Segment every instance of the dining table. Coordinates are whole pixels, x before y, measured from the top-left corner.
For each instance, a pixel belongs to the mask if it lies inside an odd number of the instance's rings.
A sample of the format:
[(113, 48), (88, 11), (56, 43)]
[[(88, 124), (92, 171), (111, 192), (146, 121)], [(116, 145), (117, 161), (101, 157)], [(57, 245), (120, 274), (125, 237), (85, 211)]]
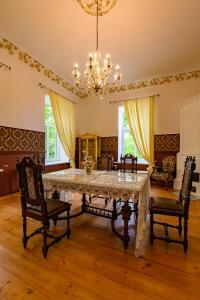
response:
[[(147, 230), (149, 203), (150, 183), (148, 174), (134, 173), (126, 173), (118, 171), (104, 171), (92, 170), (91, 174), (87, 175), (84, 169), (69, 168), (64, 170), (48, 173), (42, 175), (43, 178), (44, 188), (48, 190), (54, 191), (54, 195), (58, 194), (62, 191), (81, 194), (82, 198), (82, 205), (79, 212), (71, 215), (71, 218), (77, 217), (85, 213), (87, 213), (111, 219), (111, 224), (113, 232), (122, 240), (125, 248), (127, 248), (129, 243), (129, 230), (128, 225), (133, 211), (130, 204), (130, 199), (132, 199), (133, 203), (137, 203), (137, 220), (134, 255), (138, 257), (144, 256), (148, 239), (147, 234)], [(99, 197), (113, 200), (113, 209), (111, 210), (104, 208), (95, 207), (94, 205), (88, 204), (87, 196), (91, 197), (91, 195)], [(124, 225), (123, 228), (123, 234), (118, 232), (115, 227), (115, 222), (121, 213)], [(120, 212), (117, 211), (117, 202), (124, 203), (121, 206)]]

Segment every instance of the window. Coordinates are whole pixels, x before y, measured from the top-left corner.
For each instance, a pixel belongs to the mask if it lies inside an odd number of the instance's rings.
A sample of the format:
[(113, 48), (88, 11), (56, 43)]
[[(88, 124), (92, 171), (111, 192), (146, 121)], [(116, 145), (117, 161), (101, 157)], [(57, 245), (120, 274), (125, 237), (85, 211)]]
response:
[(138, 150), (134, 142), (130, 129), (128, 125), (126, 116), (125, 111), (123, 106), (120, 106), (118, 110), (118, 160), (120, 160), (121, 153), (123, 155), (127, 154), (131, 154), (138, 157), (138, 162), (142, 163), (146, 163), (146, 162)]
[(49, 96), (46, 95), (45, 98), (45, 160), (48, 164), (58, 162), (64, 162), (69, 161), (69, 160), (65, 154), (64, 150), (60, 142), (57, 132), (55, 124), (51, 105)]

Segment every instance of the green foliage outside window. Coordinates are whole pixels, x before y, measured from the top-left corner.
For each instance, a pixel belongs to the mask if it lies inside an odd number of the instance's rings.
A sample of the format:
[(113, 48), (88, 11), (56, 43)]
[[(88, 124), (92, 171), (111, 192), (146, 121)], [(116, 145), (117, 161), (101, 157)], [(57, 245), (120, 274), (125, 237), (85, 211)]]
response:
[(56, 160), (57, 155), (56, 151), (57, 147), (57, 134), (55, 126), (55, 124), (53, 116), (52, 109), (50, 105), (45, 105), (45, 133), (46, 143), (45, 147), (46, 153), (46, 159), (49, 160)]
[(123, 130), (124, 138), (124, 155), (126, 154), (130, 154), (135, 155), (139, 158), (137, 159), (143, 158), (137, 149), (132, 136), (130, 129), (128, 125), (127, 118), (125, 113), (124, 111), (123, 118), (123, 124), (124, 132)]

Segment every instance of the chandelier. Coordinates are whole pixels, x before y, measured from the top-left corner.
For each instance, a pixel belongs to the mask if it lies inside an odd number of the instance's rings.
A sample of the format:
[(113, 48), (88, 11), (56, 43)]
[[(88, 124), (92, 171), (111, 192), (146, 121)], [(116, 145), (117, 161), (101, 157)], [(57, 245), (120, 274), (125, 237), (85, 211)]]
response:
[(115, 68), (116, 72), (114, 75), (114, 81), (111, 83), (109, 83), (109, 78), (111, 74), (113, 65), (109, 54), (108, 53), (103, 61), (101, 59), (101, 55), (98, 49), (99, 41), (98, 27), (99, 23), (98, 21), (99, 13), (99, 2), (100, 1), (96, 0), (96, 52), (89, 54), (89, 59), (86, 65), (84, 72), (85, 82), (83, 83), (80, 79), (81, 74), (78, 68), (78, 64), (75, 62), (72, 73), (72, 77), (77, 88), (85, 91), (88, 95), (92, 95), (100, 97), (102, 99), (104, 95), (108, 95), (110, 90), (118, 92), (120, 86), (121, 78), (120, 68), (117, 64)]

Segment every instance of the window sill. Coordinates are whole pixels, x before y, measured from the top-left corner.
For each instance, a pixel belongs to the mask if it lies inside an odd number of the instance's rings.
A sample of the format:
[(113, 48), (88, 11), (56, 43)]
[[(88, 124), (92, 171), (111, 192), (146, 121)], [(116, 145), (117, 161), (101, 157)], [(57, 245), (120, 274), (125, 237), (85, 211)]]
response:
[(49, 162), (45, 162), (45, 166), (50, 166), (54, 165), (65, 164), (69, 163), (69, 161), (47, 161)]

